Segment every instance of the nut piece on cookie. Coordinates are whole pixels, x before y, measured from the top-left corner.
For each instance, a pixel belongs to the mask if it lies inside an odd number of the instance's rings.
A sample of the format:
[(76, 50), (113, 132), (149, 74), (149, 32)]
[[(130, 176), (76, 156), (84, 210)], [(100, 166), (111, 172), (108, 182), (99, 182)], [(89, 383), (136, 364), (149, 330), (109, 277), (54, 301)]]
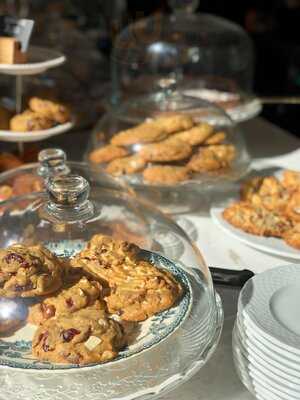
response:
[(62, 285), (61, 274), (62, 267), (59, 259), (45, 248), (39, 245), (35, 246), (26, 246), (18, 244), (0, 250), (0, 296), (5, 297), (32, 297), (50, 294), (59, 289)]
[[(102, 294), (102, 287), (99, 282), (89, 280), (85, 277), (82, 277), (78, 282), (68, 285), (54, 295), (46, 299), (42, 302), (34, 305), (30, 308), (28, 320), (31, 324), (39, 325), (51, 318), (58, 317), (65, 314), (71, 314), (79, 310), (89, 306), (96, 302)], [(100, 306), (105, 309), (105, 304), (98, 302)]]
[(10, 299), (0, 298), (0, 334), (11, 332), (12, 333), (18, 329), (26, 321), (27, 313), (27, 308), (21, 299)]
[(188, 130), (174, 134), (169, 140), (172, 141), (180, 140), (192, 146), (200, 145), (200, 144), (204, 143), (207, 138), (213, 133), (213, 127), (210, 125), (206, 123), (202, 123), (202, 124), (196, 126)]
[(252, 234), (260, 236), (267, 236), (282, 237), (292, 226), (290, 221), (284, 216), (275, 212), (266, 209), (262, 207), (258, 207), (250, 203), (244, 202), (235, 202), (223, 211), (223, 218), (229, 223), (235, 227)]
[(108, 145), (99, 148), (93, 151), (89, 154), (89, 160), (92, 162), (97, 164), (102, 163), (106, 163), (119, 158), (124, 157), (128, 155), (128, 151), (124, 148), (118, 146), (112, 145)]
[(205, 140), (204, 145), (216, 145), (220, 144), (224, 142), (226, 138), (226, 133), (222, 131), (218, 132), (217, 132), (211, 136), (207, 139)]
[(34, 336), (32, 343), (32, 352), (33, 356), (42, 361), (48, 361), (56, 363), (73, 364), (81, 365), (99, 362), (109, 361), (117, 356), (118, 352), (125, 344), (125, 340), (122, 329), (119, 323), (107, 317), (104, 311), (99, 309), (95, 306), (91, 306), (76, 312), (72, 314), (50, 319), (38, 328)]
[(288, 245), (290, 245), (290, 246), (300, 250), (300, 224), (297, 224), (291, 229), (285, 232), (285, 233), (283, 236), (283, 238)]
[(10, 121), (10, 130), (17, 132), (24, 132), (42, 130), (48, 129), (54, 126), (54, 121), (51, 119), (43, 115), (27, 110), (20, 114), (15, 115)]
[(289, 170), (285, 170), (284, 172), (283, 170), (282, 184), (288, 191), (292, 191), (300, 189), (300, 172)]
[(146, 182), (150, 183), (166, 185), (170, 185), (178, 183), (187, 180), (189, 177), (189, 171), (186, 167), (174, 166), (152, 166), (144, 170), (143, 177)]
[(111, 144), (118, 146), (128, 146), (140, 143), (141, 144), (155, 142), (164, 139), (167, 135), (163, 128), (156, 124), (156, 121), (149, 121), (151, 122), (146, 122), (132, 128), (120, 132), (114, 136), (111, 140)]
[(167, 162), (184, 160), (190, 156), (192, 152), (192, 147), (188, 144), (181, 141), (175, 142), (171, 140), (166, 140), (160, 143), (147, 145), (142, 148), (139, 155), (147, 161), (152, 162)]
[(224, 168), (228, 167), (235, 157), (236, 151), (234, 145), (211, 145), (213, 146), (203, 147), (199, 149), (198, 153), (193, 156), (188, 163), (187, 166), (189, 169), (195, 172), (204, 172), (215, 171)]
[(146, 161), (138, 154), (134, 154), (136, 155), (128, 156), (130, 157), (119, 158), (112, 161), (107, 165), (106, 170), (109, 173), (115, 176), (120, 176), (126, 174), (133, 174), (138, 172), (144, 169), (146, 165)]
[(42, 99), (37, 97), (34, 97), (29, 100), (29, 107), (32, 111), (52, 120), (58, 123), (63, 124), (67, 122), (71, 119), (69, 111), (67, 107), (59, 103), (47, 100)]
[(84, 250), (75, 257), (73, 261), (73, 265), (81, 267), (109, 287), (111, 293), (104, 298), (108, 306), (109, 312), (119, 314), (121, 319), (128, 321), (142, 321), (151, 316), (172, 306), (180, 296), (182, 291), (180, 284), (167, 272), (157, 268), (148, 262), (139, 260), (139, 253), (140, 249), (135, 245), (108, 237), (101, 235), (95, 235)]

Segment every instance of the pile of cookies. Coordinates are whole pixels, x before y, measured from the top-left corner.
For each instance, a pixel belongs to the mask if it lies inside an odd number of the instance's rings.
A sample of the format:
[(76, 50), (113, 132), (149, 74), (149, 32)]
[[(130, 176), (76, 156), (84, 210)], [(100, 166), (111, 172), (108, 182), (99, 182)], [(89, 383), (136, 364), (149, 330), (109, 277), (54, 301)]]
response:
[(284, 169), (281, 180), (273, 176), (252, 178), (244, 183), (241, 188), (241, 201), (232, 204), (224, 210), (223, 215), (224, 219), (234, 226), (244, 231), (258, 236), (275, 237), (281, 238), (289, 245), (300, 250), (300, 172), (285, 170)]
[(170, 116), (162, 116), (118, 133), (111, 139), (109, 144), (92, 151), (89, 156), (90, 162), (98, 164), (106, 164), (105, 168), (108, 173), (117, 176), (129, 174), (142, 173), (144, 183), (169, 185), (188, 180), (198, 173), (220, 173), (229, 168), (236, 155), (236, 150), (234, 145), (226, 143), (226, 133), (222, 131), (215, 131), (213, 127), (206, 123), (196, 123), (191, 116), (182, 114), (174, 114)]
[(10, 123), (10, 130), (17, 132), (29, 132), (33, 131), (49, 129), (57, 125), (66, 123), (66, 122), (70, 121), (71, 117), (70, 113), (67, 107), (59, 103), (54, 102), (49, 100), (45, 100), (37, 97), (34, 97), (29, 100), (29, 108), (20, 114), (18, 114), (11, 118)]
[[(139, 258), (140, 248), (133, 244), (99, 234), (94, 236), (82, 251), (71, 259), (60, 259), (40, 245), (34, 246), (14, 245), (0, 251), (0, 332), (7, 334), (15, 331), (28, 322), (37, 327), (32, 342), (32, 354), (37, 360), (80, 365), (107, 361), (116, 357), (119, 351), (128, 344), (128, 333), (132, 327), (157, 313), (172, 307), (182, 294), (182, 288), (172, 275)], [(30, 298), (36, 302), (27, 311), (22, 299)]]

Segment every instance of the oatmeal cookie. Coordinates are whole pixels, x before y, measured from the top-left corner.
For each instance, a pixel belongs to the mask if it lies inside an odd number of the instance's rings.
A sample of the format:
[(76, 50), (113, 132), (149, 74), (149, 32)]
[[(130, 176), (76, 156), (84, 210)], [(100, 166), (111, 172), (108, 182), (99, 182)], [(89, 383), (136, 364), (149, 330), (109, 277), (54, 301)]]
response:
[(146, 122), (132, 128), (120, 132), (114, 136), (111, 140), (111, 144), (117, 146), (128, 146), (136, 144), (140, 144), (156, 142), (162, 140), (167, 137), (167, 134), (162, 127), (161, 127), (154, 121), (149, 121), (151, 122)]
[(140, 152), (140, 156), (149, 162), (167, 162), (184, 160), (190, 156), (192, 152), (192, 147), (187, 143), (180, 141), (177, 142), (165, 140), (165, 141), (155, 144), (146, 145), (142, 148)]
[(124, 148), (118, 146), (112, 145), (108, 145), (99, 148), (93, 151), (89, 154), (89, 160), (93, 163), (99, 164), (100, 163), (106, 163), (119, 158), (124, 157), (128, 155), (128, 151)]
[(59, 289), (62, 285), (61, 276), (61, 262), (58, 258), (43, 247), (39, 245), (35, 246), (26, 246), (18, 244), (0, 250), (0, 296), (5, 297), (32, 297), (49, 294)]
[(21, 132), (25, 132), (41, 130), (52, 128), (55, 124), (53, 120), (40, 114), (30, 111), (25, 111), (22, 113), (14, 116), (10, 121), (10, 127), (11, 131)]
[(150, 183), (166, 185), (170, 185), (178, 183), (187, 180), (189, 176), (189, 170), (185, 167), (175, 166), (171, 166), (165, 165), (167, 166), (155, 166), (149, 167), (144, 170), (143, 177), (146, 182)]
[[(57, 318), (62, 315), (71, 314), (79, 310), (89, 306), (99, 299), (102, 294), (102, 287), (99, 282), (89, 280), (85, 277), (82, 277), (78, 282), (71, 284), (67, 283), (65, 287), (53, 296), (47, 298), (42, 302), (31, 307), (29, 311), (28, 321), (35, 325), (40, 325), (50, 318)], [(105, 305), (103, 302), (102, 306), (105, 310)]]
[(26, 320), (27, 314), (27, 308), (23, 302), (19, 298), (18, 300), (14, 299), (10, 299), (0, 298), (0, 335), (2, 334), (11, 333), (15, 331), (23, 325)]
[(284, 172), (283, 170), (282, 184), (288, 191), (292, 191), (300, 189), (300, 172), (289, 170), (285, 170)]
[(287, 231), (283, 236), (283, 238), (288, 245), (290, 245), (290, 246), (300, 250), (300, 224), (296, 224), (292, 229)]
[(109, 173), (115, 176), (120, 176), (126, 174), (133, 174), (138, 172), (145, 168), (146, 162), (138, 153), (134, 155), (122, 158), (119, 158), (112, 161), (107, 165), (106, 170)]
[(194, 123), (192, 117), (188, 115), (182, 114), (176, 114), (172, 115), (166, 116), (161, 116), (152, 121), (159, 127), (163, 129), (163, 131), (169, 135), (170, 134), (180, 131), (187, 130), (193, 127)]
[(285, 189), (282, 185), (280, 181), (275, 177), (272, 176), (263, 178), (259, 177), (253, 178), (247, 181), (242, 185), (241, 192), (241, 196), (242, 200), (245, 200), (250, 202), (256, 206), (262, 206), (269, 210), (280, 211), (278, 212), (284, 211), (287, 205), (290, 195)]
[(195, 172), (204, 172), (215, 171), (224, 168), (228, 167), (235, 157), (236, 151), (234, 145), (211, 145), (213, 146), (204, 147), (200, 148), (197, 154), (194, 155), (187, 164), (187, 168)]
[(174, 304), (181, 294), (182, 290), (180, 284), (167, 272), (157, 268), (148, 262), (139, 260), (139, 254), (140, 250), (138, 246), (102, 235), (95, 235), (88, 244), (86, 248), (74, 258), (73, 264), (83, 268), (100, 280), (103, 284), (108, 286), (110, 290), (110, 294), (105, 297), (109, 312), (119, 314), (121, 318), (126, 321), (142, 321), (159, 312), (169, 308)]
[(29, 108), (34, 112), (38, 114), (56, 122), (56, 123), (63, 124), (71, 120), (69, 109), (67, 107), (59, 103), (54, 102), (49, 100), (45, 100), (37, 97), (34, 97), (29, 100)]
[(204, 145), (216, 145), (220, 144), (224, 142), (226, 138), (226, 133), (222, 131), (215, 133), (207, 139), (205, 140)]
[(290, 221), (283, 215), (266, 209), (262, 207), (258, 207), (250, 203), (244, 202), (238, 202), (232, 204), (223, 211), (223, 218), (229, 223), (235, 227), (252, 234), (260, 236), (265, 236), (282, 237), (292, 226)]
[(42, 361), (48, 361), (56, 363), (75, 364), (82, 365), (92, 363), (109, 361), (117, 356), (118, 352), (125, 344), (125, 340), (122, 329), (119, 323), (107, 317), (104, 310), (95, 305), (82, 309), (70, 315), (64, 315), (57, 318), (50, 319), (38, 328), (34, 336), (32, 343), (32, 353), (35, 358)]
[(289, 219), (290, 218), (293, 223), (300, 223), (300, 187), (299, 190), (294, 192), (291, 196), (291, 197), (287, 203), (287, 205), (285, 211), (285, 212)]
[(189, 144), (189, 145), (194, 146), (199, 145), (205, 142), (205, 141), (213, 132), (213, 127), (210, 125), (206, 123), (202, 123), (202, 124), (196, 126), (188, 130), (182, 132), (176, 133), (175, 134), (171, 136), (170, 140), (173, 141), (179, 140)]

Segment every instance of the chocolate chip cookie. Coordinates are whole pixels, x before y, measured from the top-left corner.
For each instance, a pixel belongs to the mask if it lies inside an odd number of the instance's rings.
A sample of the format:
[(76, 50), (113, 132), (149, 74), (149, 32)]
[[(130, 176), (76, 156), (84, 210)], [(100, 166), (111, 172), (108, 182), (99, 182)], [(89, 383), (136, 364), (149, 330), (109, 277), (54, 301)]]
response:
[(81, 365), (108, 361), (116, 357), (119, 351), (125, 344), (125, 340), (122, 329), (119, 323), (107, 317), (103, 309), (96, 306), (98, 305), (93, 305), (72, 314), (50, 319), (38, 328), (32, 342), (32, 353), (35, 358), (42, 361), (49, 361), (55, 363), (74, 364)]
[(61, 276), (62, 270), (61, 262), (56, 256), (52, 254), (45, 248), (39, 245), (27, 247), (19, 244), (0, 250), (0, 296), (5, 297), (32, 297), (44, 295), (52, 293), (60, 288), (62, 284)]

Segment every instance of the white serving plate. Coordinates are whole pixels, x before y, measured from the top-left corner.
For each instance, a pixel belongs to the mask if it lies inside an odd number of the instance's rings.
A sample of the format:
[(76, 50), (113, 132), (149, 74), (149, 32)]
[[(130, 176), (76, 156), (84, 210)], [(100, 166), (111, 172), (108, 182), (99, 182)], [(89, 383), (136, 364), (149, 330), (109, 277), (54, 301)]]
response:
[(49, 138), (66, 132), (73, 128), (75, 122), (71, 121), (66, 123), (58, 125), (49, 129), (33, 131), (29, 132), (18, 132), (7, 130), (0, 130), (0, 141), (13, 142), (32, 142), (41, 141)]
[(23, 64), (0, 64), (0, 73), (12, 75), (30, 75), (39, 74), (44, 72), (50, 68), (56, 67), (60, 65), (66, 61), (66, 57), (61, 53), (55, 50), (50, 49), (41, 47), (34, 46), (30, 46), (28, 52), (28, 62)]
[(230, 224), (224, 219), (222, 215), (224, 208), (218, 207), (213, 207), (210, 212), (213, 222), (219, 227), (228, 235), (242, 243), (253, 248), (270, 254), (288, 258), (300, 260), (300, 251), (293, 248), (285, 243), (282, 239), (270, 237), (266, 237), (253, 235), (245, 232), (240, 229), (236, 228)]

